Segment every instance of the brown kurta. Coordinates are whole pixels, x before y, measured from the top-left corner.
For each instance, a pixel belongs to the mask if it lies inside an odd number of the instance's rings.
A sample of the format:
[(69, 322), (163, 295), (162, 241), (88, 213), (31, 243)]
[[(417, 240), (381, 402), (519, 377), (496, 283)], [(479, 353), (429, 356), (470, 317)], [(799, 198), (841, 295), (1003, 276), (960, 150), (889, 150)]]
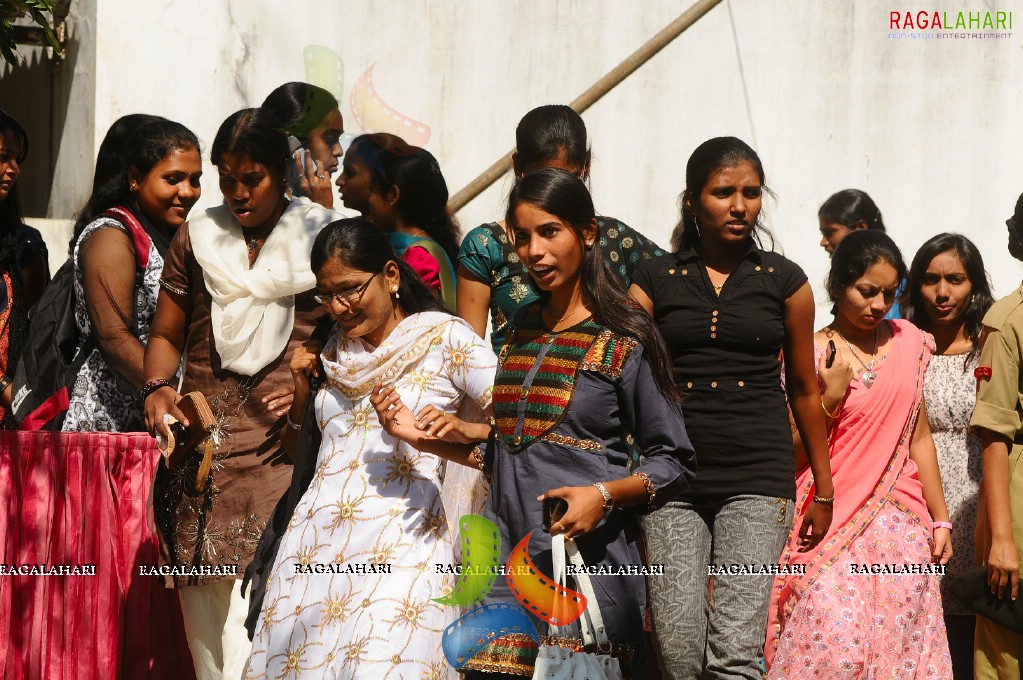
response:
[(312, 291), (296, 296), (295, 326), (285, 352), (253, 377), (246, 377), (222, 368), (215, 344), (211, 319), (211, 297), (204, 282), (202, 270), (194, 257), (186, 226), (178, 230), (170, 246), (161, 282), (164, 289), (187, 296), (185, 364), (182, 392), (199, 391), (206, 397), (226, 436), (214, 452), (213, 481), (204, 494), (193, 497), (182, 491), (182, 480), (195, 475), (201, 455), (198, 451), (179, 471), (171, 472), (161, 466), (156, 480), (154, 510), (161, 546), (161, 563), (170, 566), (206, 568), (236, 566), (236, 575), (214, 574), (164, 577), (169, 586), (202, 585), (225, 579), (242, 577), (274, 506), (291, 482), (292, 466), (278, 443), (284, 420), (268, 412), (261, 399), (272, 392), (294, 386), (288, 363), (293, 349), (307, 339), (323, 309), (313, 301)]

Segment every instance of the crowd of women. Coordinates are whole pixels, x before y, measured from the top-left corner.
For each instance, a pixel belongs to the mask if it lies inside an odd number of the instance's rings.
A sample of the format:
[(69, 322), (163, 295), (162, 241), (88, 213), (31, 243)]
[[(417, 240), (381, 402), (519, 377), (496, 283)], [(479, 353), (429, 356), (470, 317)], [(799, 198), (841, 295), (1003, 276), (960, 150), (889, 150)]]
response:
[[(907, 264), (870, 197), (857, 189), (835, 193), (819, 209), (821, 244), (832, 259), (826, 285), (834, 319), (815, 332), (813, 288), (800, 266), (777, 252), (761, 218), (766, 174), (757, 153), (736, 137), (713, 138), (696, 147), (685, 168), (680, 217), (666, 250), (618, 219), (598, 214), (588, 188), (590, 146), (583, 120), (567, 106), (543, 106), (526, 113), (515, 131), (514, 182), (503, 217), (460, 236), (437, 159), (393, 135), (367, 133), (342, 149), (343, 122), (335, 98), (313, 85), (289, 83), (223, 121), (209, 150), (224, 201), (198, 214), (191, 211), (202, 191), (201, 143), (185, 126), (157, 116), (130, 115), (114, 123), (100, 148), (92, 194), (78, 217), (69, 248), (81, 363), (61, 425), (65, 431), (150, 432), (165, 445), (189, 423), (181, 395), (200, 393), (209, 407), (208, 444), (159, 469), (150, 499), (167, 587), (176, 589), (197, 678), (441, 678), (453, 673), (441, 642), (460, 611), (437, 601), (453, 588), (460, 548), (457, 515), (473, 511), (496, 525), (502, 565), (524, 541), (534, 569), (552, 579), (566, 541), (593, 573), (586, 588), (599, 611), (599, 643), (583, 644), (583, 622), (555, 628), (533, 615), (543, 647), (607, 655), (610, 678), (1019, 677), (1020, 627), (990, 621), (959, 585), (975, 580), (998, 597), (1017, 598), (1023, 522), (1023, 483), (1015, 468), (1023, 443), (1023, 288), (995, 304), (980, 252), (966, 236), (934, 235)], [(29, 141), (18, 122), (0, 111), (0, 411), (5, 429), (19, 426), (10, 409), (13, 377), (48, 275), (43, 239), (21, 217), (16, 186)], [(549, 665), (532, 635), (521, 630), (481, 640), (458, 670), (471, 678), (527, 677)], [(497, 579), (481, 605), (514, 603), (521, 594), (512, 579)], [(1010, 253), (1023, 261), (1023, 196), (1008, 224)], [(362, 217), (344, 218), (333, 210), (332, 174), (343, 202)], [(663, 575), (642, 577), (620, 567), (663, 565)], [(310, 570), (311, 565), (363, 565), (357, 569)]]

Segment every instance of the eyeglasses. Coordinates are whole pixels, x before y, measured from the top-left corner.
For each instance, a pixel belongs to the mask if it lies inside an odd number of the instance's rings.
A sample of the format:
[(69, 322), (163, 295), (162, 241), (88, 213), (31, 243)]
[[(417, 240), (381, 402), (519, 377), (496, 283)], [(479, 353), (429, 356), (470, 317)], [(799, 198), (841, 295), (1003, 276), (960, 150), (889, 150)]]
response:
[(348, 305), (358, 304), (369, 285), (379, 273), (379, 272), (368, 279), (360, 286), (337, 293), (331, 294), (315, 294), (313, 297), (316, 302), (320, 304), (329, 304), (333, 301), (341, 304)]

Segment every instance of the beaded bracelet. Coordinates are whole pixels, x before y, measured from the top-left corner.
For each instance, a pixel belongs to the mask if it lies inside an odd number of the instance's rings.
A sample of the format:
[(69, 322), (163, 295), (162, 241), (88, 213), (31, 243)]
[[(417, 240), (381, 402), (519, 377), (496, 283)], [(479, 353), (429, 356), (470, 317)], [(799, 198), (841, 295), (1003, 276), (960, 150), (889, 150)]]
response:
[(932, 529), (943, 528), (949, 529), (951, 531), (953, 527), (952, 523), (947, 521), (935, 521), (931, 523), (932, 525)]
[(291, 429), (298, 431), (302, 429), (302, 423), (296, 423), (291, 419), (290, 414), (290, 409), (286, 415), (286, 425)]
[(813, 501), (819, 504), (828, 505), (833, 505), (835, 500), (835, 496), (828, 497), (824, 497), (817, 495), (813, 495)]
[(160, 378), (152, 380), (144, 384), (140, 391), (141, 398), (144, 402), (151, 394), (164, 387), (172, 387), (171, 382), (167, 379)]

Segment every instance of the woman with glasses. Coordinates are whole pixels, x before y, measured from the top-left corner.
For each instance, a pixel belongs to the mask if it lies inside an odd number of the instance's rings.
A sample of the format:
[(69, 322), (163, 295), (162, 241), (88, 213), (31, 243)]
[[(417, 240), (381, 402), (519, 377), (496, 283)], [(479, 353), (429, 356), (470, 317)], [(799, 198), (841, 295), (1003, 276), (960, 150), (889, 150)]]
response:
[(270, 410), (263, 398), (281, 394), (292, 383), (286, 355), (308, 339), (322, 308), (312, 299), (315, 278), (308, 263), (316, 233), (339, 215), (300, 197), (289, 202), (285, 195), (285, 169), (290, 157), (279, 119), (264, 109), (245, 109), (230, 116), (221, 126), (210, 149), (225, 203), (190, 218), (173, 237), (160, 281), (161, 288), (144, 359), (146, 425), (151, 433), (168, 438), (166, 415), (186, 425), (188, 420), (177, 406), (180, 396), (173, 378), (184, 358), (180, 393), (201, 392), (216, 419), (212, 467), (204, 480), (196, 480), (205, 443), (172, 470), (161, 465), (154, 488), (154, 513), (161, 544), (161, 565), (177, 569), (166, 580), (179, 591), (186, 631), (199, 680), (240, 677), (250, 648), (243, 622), (248, 608), (241, 594), (240, 580), (275, 504), (290, 482), (292, 469), (280, 449), (280, 432), (286, 428), (284, 413)]
[[(386, 235), (362, 218), (334, 221), (316, 238), (311, 259), (318, 293), (315, 297), (336, 322), (323, 348), (312, 342), (294, 350), (290, 365), (296, 391), (284, 447), (296, 460), (293, 496), (300, 497), (290, 515), (274, 526), (284, 526), (267, 581), (246, 678), (443, 678), (446, 671), (441, 642), (445, 627), (457, 616), (458, 609), (435, 602), (453, 587), (451, 518), (441, 502), (444, 461), (384, 432), (372, 404), (381, 384), (393, 387), (415, 413), (452, 414), (471, 405), (479, 415), (490, 403), (497, 358), (466, 322), (450, 315), (409, 264), (395, 255)], [(473, 447), (469, 444), (453, 444), (448, 448), (464, 457)], [(322, 438), (319, 447), (304, 445), (311, 430)], [(322, 378), (319, 390), (311, 387), (312, 377)]]

